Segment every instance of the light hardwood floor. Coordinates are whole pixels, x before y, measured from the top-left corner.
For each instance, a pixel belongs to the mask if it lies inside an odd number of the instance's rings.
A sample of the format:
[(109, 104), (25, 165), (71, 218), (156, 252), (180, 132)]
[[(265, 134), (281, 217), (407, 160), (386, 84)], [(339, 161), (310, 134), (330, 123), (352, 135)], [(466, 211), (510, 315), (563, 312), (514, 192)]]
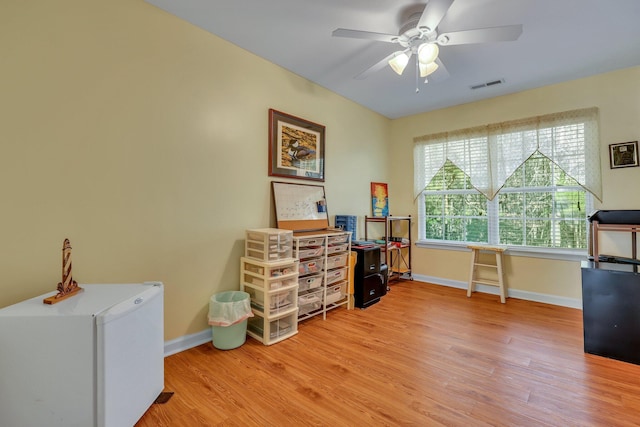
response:
[(583, 353), (582, 312), (578, 310), (509, 298), (506, 304), (500, 304), (497, 296), (477, 293), (467, 299), (466, 291), (418, 282), (401, 281), (391, 284), (391, 290), (379, 303), (364, 310), (337, 309), (328, 313), (325, 322), (319, 317), (302, 322), (296, 336), (271, 346), (265, 346), (250, 337), (242, 347), (227, 351), (217, 350), (209, 343), (166, 358), (165, 363), (165, 390), (176, 392), (168, 404), (154, 404), (138, 423), (138, 427), (179, 426), (523, 426), (640, 426), (640, 366)]

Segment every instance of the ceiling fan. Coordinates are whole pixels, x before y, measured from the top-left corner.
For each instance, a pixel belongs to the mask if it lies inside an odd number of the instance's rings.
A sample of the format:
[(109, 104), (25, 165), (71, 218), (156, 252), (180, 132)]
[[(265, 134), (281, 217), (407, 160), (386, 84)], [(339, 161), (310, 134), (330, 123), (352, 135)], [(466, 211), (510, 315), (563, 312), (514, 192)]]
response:
[(439, 46), (443, 46), (517, 40), (522, 32), (522, 25), (513, 25), (467, 30), (438, 34), (437, 27), (455, 0), (429, 0), (423, 10), (410, 14), (400, 29), (398, 35), (380, 33), (339, 28), (332, 32), (332, 36), (363, 39), (398, 44), (402, 49), (392, 53), (356, 76), (355, 79), (364, 79), (388, 65), (398, 74), (402, 75), (411, 57), (416, 55), (416, 92), (419, 92), (418, 81), (419, 77), (425, 78), (440, 69), (438, 74), (449, 75), (438, 56), (439, 52)]

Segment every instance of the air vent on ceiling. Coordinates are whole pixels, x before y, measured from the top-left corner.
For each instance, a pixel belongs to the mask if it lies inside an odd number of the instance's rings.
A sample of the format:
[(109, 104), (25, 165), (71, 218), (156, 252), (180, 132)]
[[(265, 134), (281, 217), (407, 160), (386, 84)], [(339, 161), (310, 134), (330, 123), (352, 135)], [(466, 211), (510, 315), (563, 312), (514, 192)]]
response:
[(488, 87), (505, 83), (504, 79), (498, 79), (500, 80), (496, 80), (483, 83), (470, 86), (470, 87), (473, 90)]

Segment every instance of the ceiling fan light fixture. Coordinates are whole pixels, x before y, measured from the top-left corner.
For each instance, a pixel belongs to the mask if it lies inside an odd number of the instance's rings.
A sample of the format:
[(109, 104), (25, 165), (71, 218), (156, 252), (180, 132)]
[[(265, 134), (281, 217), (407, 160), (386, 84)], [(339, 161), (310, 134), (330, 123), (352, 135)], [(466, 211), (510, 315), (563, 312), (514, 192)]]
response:
[(389, 60), (388, 63), (393, 70), (399, 75), (401, 76), (409, 61), (409, 55), (402, 51), (400, 51), (395, 53), (394, 57)]
[(426, 77), (432, 74), (433, 73), (437, 70), (439, 66), (437, 63), (433, 62), (432, 63), (426, 64), (419, 63), (420, 77)]
[(422, 44), (418, 48), (418, 59), (421, 64), (428, 64), (433, 63), (438, 56), (439, 52), (439, 49), (437, 44), (427, 42)]

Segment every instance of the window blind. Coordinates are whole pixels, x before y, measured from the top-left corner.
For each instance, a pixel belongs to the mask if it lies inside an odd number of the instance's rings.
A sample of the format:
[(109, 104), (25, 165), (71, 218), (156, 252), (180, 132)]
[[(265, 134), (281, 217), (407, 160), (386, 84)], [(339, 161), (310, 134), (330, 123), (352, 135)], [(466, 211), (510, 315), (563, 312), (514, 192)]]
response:
[(600, 160), (600, 149), (597, 108), (588, 108), (499, 123), (418, 137), (414, 139), (414, 196), (418, 197), (448, 159), (468, 176), (473, 187), (483, 194), (487, 199), (492, 200), (509, 177), (534, 153), (539, 152), (563, 170), (581, 186), (601, 201), (602, 195)]

